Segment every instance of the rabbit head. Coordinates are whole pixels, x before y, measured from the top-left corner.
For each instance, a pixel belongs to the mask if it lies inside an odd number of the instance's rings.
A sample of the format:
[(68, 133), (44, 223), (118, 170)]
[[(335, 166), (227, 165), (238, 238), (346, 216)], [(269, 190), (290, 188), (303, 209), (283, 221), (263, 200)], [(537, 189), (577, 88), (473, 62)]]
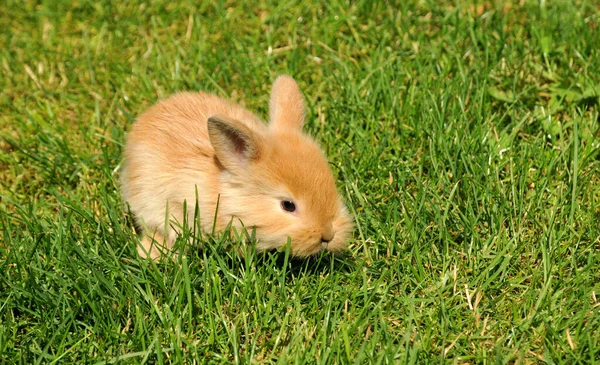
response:
[(280, 248), (290, 239), (292, 254), (296, 256), (308, 256), (325, 249), (332, 252), (345, 250), (346, 241), (352, 229), (352, 222), (337, 190), (334, 178), (325, 156), (313, 139), (301, 132), (304, 122), (304, 108), (302, 96), (296, 83), (290, 76), (280, 76), (273, 85), (270, 102), (270, 123), (266, 131), (255, 131), (240, 121), (224, 115), (213, 115), (208, 120), (209, 139), (214, 149), (216, 162), (220, 169), (219, 183), (220, 193), (218, 215), (230, 219), (235, 227), (255, 228), (258, 249), (265, 250)]

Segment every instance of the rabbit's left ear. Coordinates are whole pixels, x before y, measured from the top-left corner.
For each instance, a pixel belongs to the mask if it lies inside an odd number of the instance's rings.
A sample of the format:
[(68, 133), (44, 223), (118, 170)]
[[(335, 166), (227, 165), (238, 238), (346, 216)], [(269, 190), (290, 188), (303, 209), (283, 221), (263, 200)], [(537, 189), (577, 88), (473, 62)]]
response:
[(273, 84), (270, 100), (270, 127), (282, 131), (300, 131), (304, 123), (304, 102), (298, 86), (296, 82), (292, 77), (285, 75), (280, 75)]
[(261, 136), (253, 131), (240, 121), (223, 116), (211, 116), (208, 120), (208, 125), (209, 139), (214, 149), (216, 157), (227, 170), (234, 172), (244, 173), (249, 164), (258, 160), (261, 156), (264, 143)]

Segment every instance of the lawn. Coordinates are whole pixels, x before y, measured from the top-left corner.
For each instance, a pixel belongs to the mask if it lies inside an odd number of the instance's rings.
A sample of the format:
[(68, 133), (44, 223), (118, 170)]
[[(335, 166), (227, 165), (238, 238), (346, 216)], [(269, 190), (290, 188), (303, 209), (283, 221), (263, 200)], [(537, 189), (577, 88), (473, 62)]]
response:
[[(402, 1), (312, 2), (208, 1), (177, 5), (169, 0), (147, 3), (88, 1), (6, 1), (0, 7), (0, 363), (6, 363), (377, 363), (599, 363), (600, 357), (600, 3), (596, 1)], [(203, 251), (189, 246), (183, 255), (155, 263), (138, 257), (132, 217), (127, 215), (118, 188), (124, 138), (136, 115), (160, 99), (180, 90), (205, 90), (240, 102), (266, 119), (270, 85), (283, 72), (297, 78), (307, 105), (306, 131), (322, 143), (356, 226), (346, 255), (296, 260), (283, 251), (257, 256), (250, 241), (239, 257), (223, 238), (202, 236)]]

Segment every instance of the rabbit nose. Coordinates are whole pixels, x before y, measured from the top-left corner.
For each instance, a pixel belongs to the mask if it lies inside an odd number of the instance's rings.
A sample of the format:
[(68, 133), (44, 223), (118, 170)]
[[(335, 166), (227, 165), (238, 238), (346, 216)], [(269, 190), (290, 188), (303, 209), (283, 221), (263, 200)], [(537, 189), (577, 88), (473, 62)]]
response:
[(332, 232), (325, 232), (324, 234), (323, 232), (321, 239), (321, 243), (328, 243), (334, 238), (335, 234)]
[(329, 223), (325, 228), (322, 233), (321, 236), (321, 245), (322, 249), (327, 249), (327, 246), (330, 241), (334, 239), (335, 233), (333, 227), (331, 223)]
[(323, 234), (321, 238), (321, 249), (323, 250), (327, 250), (328, 246), (328, 243), (333, 239), (334, 235), (335, 234), (331, 233), (329, 234)]

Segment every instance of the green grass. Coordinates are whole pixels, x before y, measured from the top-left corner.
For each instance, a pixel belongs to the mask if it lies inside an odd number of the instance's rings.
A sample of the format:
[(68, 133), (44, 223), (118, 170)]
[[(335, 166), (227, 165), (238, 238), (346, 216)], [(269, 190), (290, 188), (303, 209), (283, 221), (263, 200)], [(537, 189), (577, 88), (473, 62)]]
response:
[[(0, 363), (172, 363), (569, 363), (600, 362), (600, 4), (596, 1), (531, 1), (499, 3), (458, 1), (310, 2), (207, 1), (200, 5), (156, 1), (151, 4), (109, 4), (96, 1), (24, 3), (7, 0), (0, 7)], [(270, 84), (281, 72), (295, 76), (306, 96), (307, 130), (323, 144), (357, 225), (346, 257), (324, 255), (307, 261), (290, 260), (284, 253), (255, 256), (250, 245), (242, 257), (223, 248), (227, 243), (205, 238), (205, 250), (190, 249), (187, 256), (154, 264), (136, 257), (136, 236), (119, 194), (118, 175), (125, 134), (137, 114), (161, 98), (180, 90), (206, 90), (239, 101), (266, 118)]]

